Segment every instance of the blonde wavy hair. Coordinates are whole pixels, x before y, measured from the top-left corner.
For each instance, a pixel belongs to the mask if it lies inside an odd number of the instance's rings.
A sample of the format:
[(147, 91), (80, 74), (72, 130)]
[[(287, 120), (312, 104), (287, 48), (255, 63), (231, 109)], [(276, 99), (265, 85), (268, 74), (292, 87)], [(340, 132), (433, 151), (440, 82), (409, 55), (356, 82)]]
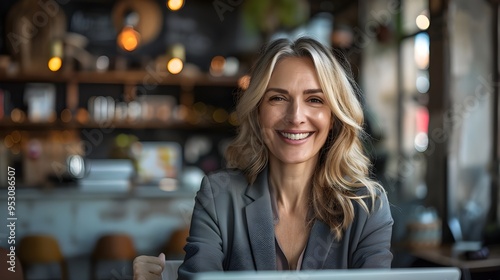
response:
[(375, 199), (384, 190), (377, 182), (369, 178), (370, 162), (365, 155), (361, 139), (364, 135), (362, 126), (364, 121), (362, 107), (357, 97), (359, 92), (346, 61), (339, 58), (327, 47), (312, 38), (303, 37), (293, 41), (286, 39), (278, 39), (271, 42), (262, 49), (260, 56), (252, 70), (250, 83), (247, 89), (240, 93), (236, 108), (239, 122), (238, 133), (226, 151), (227, 166), (231, 168), (237, 168), (243, 171), (249, 183), (253, 183), (258, 175), (266, 166), (268, 162), (268, 151), (263, 141), (258, 115), (258, 108), (277, 62), (284, 58), (291, 57), (307, 57), (311, 59), (315, 66), (321, 87), (332, 113), (334, 124), (323, 147), (320, 151), (320, 157), (312, 180), (311, 203), (315, 218), (324, 222), (329, 225), (332, 232), (340, 239), (344, 231), (352, 222), (354, 218), (354, 201), (357, 201), (368, 213), (369, 207), (363, 198), (371, 198), (371, 206), (375, 205)]

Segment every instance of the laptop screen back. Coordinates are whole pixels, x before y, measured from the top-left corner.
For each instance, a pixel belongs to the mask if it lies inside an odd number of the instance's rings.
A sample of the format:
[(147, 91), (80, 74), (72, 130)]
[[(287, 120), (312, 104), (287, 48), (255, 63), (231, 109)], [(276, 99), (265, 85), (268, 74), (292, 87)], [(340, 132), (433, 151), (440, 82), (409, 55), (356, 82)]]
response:
[(340, 270), (326, 270), (304, 271), (268, 271), (214, 272), (198, 273), (196, 280), (333, 280), (400, 280), (460, 280), (460, 270), (456, 268), (402, 268), (400, 269), (362, 269)]

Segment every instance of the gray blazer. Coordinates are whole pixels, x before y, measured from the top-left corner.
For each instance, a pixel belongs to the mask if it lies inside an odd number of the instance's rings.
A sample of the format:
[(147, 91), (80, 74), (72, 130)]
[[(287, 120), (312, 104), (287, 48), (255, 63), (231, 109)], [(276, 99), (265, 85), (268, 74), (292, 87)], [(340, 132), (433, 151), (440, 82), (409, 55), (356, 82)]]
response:
[[(184, 248), (186, 255), (183, 263), (178, 270), (179, 279), (192, 279), (195, 272), (230, 270), (276, 270), (276, 256), (273, 217), (266, 170), (260, 173), (254, 184), (250, 185), (240, 170), (223, 170), (205, 177), (196, 196), (188, 243)], [(382, 193), (376, 201), (375, 210), (369, 215), (358, 204), (354, 202), (356, 218), (345, 232), (344, 236), (340, 241), (336, 241), (328, 226), (317, 219), (312, 226), (301, 266), (301, 270), (364, 268), (390, 268), (392, 260), (390, 245), (393, 221), (386, 195)], [(371, 207), (371, 199), (366, 199), (367, 206)]]

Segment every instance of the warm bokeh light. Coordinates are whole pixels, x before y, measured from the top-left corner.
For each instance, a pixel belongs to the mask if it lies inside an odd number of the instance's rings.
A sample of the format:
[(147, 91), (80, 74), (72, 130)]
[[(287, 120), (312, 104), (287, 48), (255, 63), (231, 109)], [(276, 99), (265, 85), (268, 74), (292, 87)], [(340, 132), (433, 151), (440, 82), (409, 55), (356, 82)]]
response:
[(16, 155), (20, 154), (21, 150), (21, 146), (18, 144), (14, 145), (10, 148), (11, 153), (15, 155)]
[(48, 64), (47, 63), (49, 69), (54, 72), (58, 71), (62, 67), (63, 47), (63, 42), (60, 40), (53, 40), (51, 44), (51, 50), (50, 54), (51, 58), (49, 59)]
[(167, 6), (170, 10), (175, 11), (176, 11), (182, 8), (184, 4), (184, 0), (167, 0)]
[(223, 74), (224, 68), (226, 63), (226, 59), (224, 57), (220, 56), (216, 56), (211, 60), (210, 69), (210, 74), (212, 74), (214, 76), (219, 76)]
[(213, 116), (212, 116), (215, 122), (219, 123), (223, 123), (227, 120), (229, 116), (226, 110), (219, 108), (214, 111)]
[(189, 110), (186, 106), (181, 104), (181, 105), (178, 106), (176, 112), (176, 118), (180, 120), (184, 121), (188, 118), (189, 112)]
[(19, 143), (21, 141), (22, 137), (21, 133), (19, 132), (21, 131), (16, 130), (11, 133), (12, 139), (14, 143)]
[(11, 117), (12, 121), (20, 123), (20, 122), (24, 122), (25, 118), (26, 118), (25, 113), (21, 110), (17, 108), (16, 108), (11, 111)]
[(140, 42), (140, 35), (133, 27), (127, 26), (123, 28), (123, 29), (118, 36), (117, 41), (119, 46), (123, 49), (130, 52), (135, 50), (138, 46)]
[(201, 102), (198, 102), (194, 104), (193, 107), (194, 110), (201, 115), (206, 114), (207, 112), (207, 107), (205, 103)]
[(167, 64), (167, 70), (172, 74), (177, 74), (181, 72), (183, 68), (183, 61), (180, 59), (175, 57), (171, 59), (170, 59)]
[(62, 59), (59, 57), (53, 57), (49, 59), (48, 63), (48, 67), (51, 71), (55, 72), (59, 70), (61, 68), (62, 64)]
[(416, 20), (416, 24), (419, 29), (422, 30), (426, 30), (428, 29), (430, 25), (430, 21), (428, 17), (426, 15), (420, 14), (422, 15), (417, 16)]
[(87, 123), (89, 119), (89, 114), (87, 110), (83, 108), (79, 108), (77, 111), (75, 119), (80, 123)]
[(240, 77), (238, 81), (238, 85), (241, 89), (246, 90), (248, 88), (250, 81), (250, 77), (249, 75), (245, 75), (241, 77)]
[(229, 119), (228, 120), (231, 125), (236, 126), (238, 125), (238, 117), (236, 112), (232, 112), (229, 116)]
[(67, 109), (64, 109), (61, 113), (61, 120), (66, 123), (71, 121), (72, 117), (71, 111), (70, 110), (66, 108)]
[(7, 135), (4, 139), (4, 145), (8, 148), (9, 148), (13, 147), (14, 143), (13, 139), (11, 135)]
[(55, 122), (57, 120), (57, 116), (55, 112), (53, 112), (48, 116), (47, 121), (53, 123), (51, 122)]

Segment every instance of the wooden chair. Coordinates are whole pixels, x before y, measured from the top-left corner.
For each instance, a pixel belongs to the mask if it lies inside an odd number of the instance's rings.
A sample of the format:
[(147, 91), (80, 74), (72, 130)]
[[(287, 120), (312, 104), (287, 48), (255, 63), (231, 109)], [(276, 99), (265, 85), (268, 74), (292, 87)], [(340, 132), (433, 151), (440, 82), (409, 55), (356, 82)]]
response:
[(37, 264), (51, 264), (56, 263), (60, 265), (61, 279), (65, 280), (69, 279), (66, 261), (61, 251), (57, 240), (49, 235), (30, 235), (21, 238), (17, 251), (20, 260), (24, 269), (24, 273), (26, 276), (26, 272), (29, 266)]
[(189, 227), (185, 227), (187, 228), (182, 228), (175, 230), (172, 234), (165, 247), (164, 252), (166, 256), (166, 259), (171, 259), (169, 260), (176, 259), (174, 260), (184, 259), (185, 252), (184, 251), (184, 246), (185, 246), (187, 242), (187, 238), (189, 235)]
[(97, 275), (98, 263), (101, 261), (132, 261), (137, 255), (135, 247), (133, 241), (129, 235), (125, 234), (109, 234), (100, 237), (97, 242), (94, 248), (91, 258), (91, 273), (92, 279), (97, 279)]

